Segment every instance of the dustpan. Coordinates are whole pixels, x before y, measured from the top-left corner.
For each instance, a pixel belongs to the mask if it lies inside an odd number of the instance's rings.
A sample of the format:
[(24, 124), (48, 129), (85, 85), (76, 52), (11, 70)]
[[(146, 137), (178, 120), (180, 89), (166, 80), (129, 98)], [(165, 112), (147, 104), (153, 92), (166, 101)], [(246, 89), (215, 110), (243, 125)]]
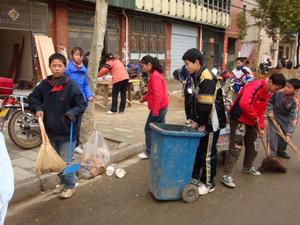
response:
[(68, 147), (68, 160), (67, 165), (64, 169), (62, 174), (64, 175), (72, 173), (74, 173), (80, 170), (80, 163), (71, 163), (73, 156), (72, 145), (73, 129), (73, 121), (71, 121), (70, 130), (69, 149)]

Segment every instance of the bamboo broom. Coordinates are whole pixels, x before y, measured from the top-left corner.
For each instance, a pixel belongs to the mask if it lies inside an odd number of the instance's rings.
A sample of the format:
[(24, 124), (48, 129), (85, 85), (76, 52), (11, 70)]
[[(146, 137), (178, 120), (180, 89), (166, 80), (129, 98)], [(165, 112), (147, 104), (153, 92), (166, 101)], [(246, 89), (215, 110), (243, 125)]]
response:
[(35, 166), (37, 174), (43, 174), (52, 172), (55, 173), (60, 173), (66, 166), (66, 164), (61, 158), (56, 151), (51, 145), (48, 137), (46, 133), (43, 121), (41, 117), (39, 117), (38, 120), (40, 127), (42, 139), (42, 144), (39, 151), (36, 162), (36, 166)]
[(300, 151), (298, 147), (292, 143), (293, 142), (288, 141), (286, 136), (282, 130), (278, 122), (273, 118), (271, 118), (269, 117), (272, 122), (274, 125), (276, 129), (276, 133), (285, 141), (298, 156), (300, 156)]

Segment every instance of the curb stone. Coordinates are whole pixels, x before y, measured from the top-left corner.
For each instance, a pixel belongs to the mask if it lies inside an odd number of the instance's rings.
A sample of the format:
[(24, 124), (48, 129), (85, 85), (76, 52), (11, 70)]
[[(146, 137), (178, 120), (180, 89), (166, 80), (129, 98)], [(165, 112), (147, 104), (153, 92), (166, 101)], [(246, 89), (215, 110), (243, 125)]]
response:
[[(24, 201), (37, 195), (42, 192), (44, 192), (55, 188), (60, 181), (57, 175), (53, 174), (44, 174), (46, 175), (37, 176), (23, 181), (19, 183), (15, 186), (15, 192), (13, 197), (11, 201), (10, 200), (10, 205)], [(124, 160), (124, 159), (142, 152), (144, 147), (144, 143), (138, 143), (130, 145), (117, 149), (111, 151), (111, 163), (113, 163)]]

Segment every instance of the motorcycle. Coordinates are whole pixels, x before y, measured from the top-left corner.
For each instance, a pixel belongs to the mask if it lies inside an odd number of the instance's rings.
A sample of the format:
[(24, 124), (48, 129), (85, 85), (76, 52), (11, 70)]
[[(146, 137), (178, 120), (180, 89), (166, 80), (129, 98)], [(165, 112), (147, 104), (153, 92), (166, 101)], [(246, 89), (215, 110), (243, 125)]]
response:
[(8, 121), (8, 132), (9, 136), (14, 143), (18, 146), (23, 149), (31, 149), (40, 146), (42, 142), (42, 140), (39, 127), (38, 122), (33, 112), (29, 110), (28, 101), (28, 97), (24, 95), (17, 95), (11, 94), (13, 95), (9, 95), (0, 97), (0, 130), (2, 130), (4, 125), (5, 121)]

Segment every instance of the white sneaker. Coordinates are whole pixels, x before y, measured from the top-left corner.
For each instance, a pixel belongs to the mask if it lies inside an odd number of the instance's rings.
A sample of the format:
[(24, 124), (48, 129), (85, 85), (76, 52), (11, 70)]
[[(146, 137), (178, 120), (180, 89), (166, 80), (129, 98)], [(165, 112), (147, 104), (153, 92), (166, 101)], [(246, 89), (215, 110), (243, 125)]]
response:
[(59, 196), (59, 198), (63, 199), (67, 199), (71, 197), (74, 193), (75, 192), (75, 188), (71, 188), (73, 189), (65, 189)]
[(115, 114), (117, 112), (107, 111), (106, 114)]
[(143, 160), (151, 158), (148, 156), (150, 155), (148, 155), (144, 152), (139, 154), (138, 153), (138, 157)]
[(83, 151), (80, 146), (77, 146), (74, 150), (74, 152), (79, 154), (83, 154)]
[(198, 191), (199, 195), (205, 195), (214, 191), (215, 189), (215, 187), (210, 185), (202, 184), (198, 187)]
[(187, 125), (191, 124), (192, 121), (189, 119), (188, 118), (185, 122), (186, 126)]
[(53, 191), (53, 194), (59, 194), (63, 192), (64, 190), (64, 185), (63, 184), (61, 185), (56, 185), (56, 187)]

